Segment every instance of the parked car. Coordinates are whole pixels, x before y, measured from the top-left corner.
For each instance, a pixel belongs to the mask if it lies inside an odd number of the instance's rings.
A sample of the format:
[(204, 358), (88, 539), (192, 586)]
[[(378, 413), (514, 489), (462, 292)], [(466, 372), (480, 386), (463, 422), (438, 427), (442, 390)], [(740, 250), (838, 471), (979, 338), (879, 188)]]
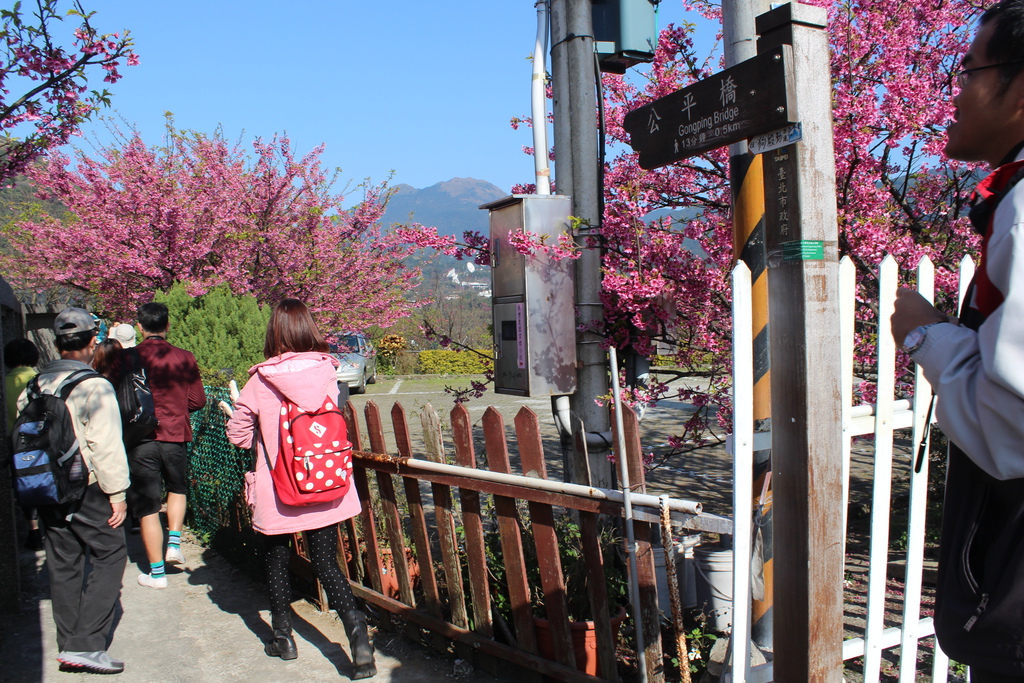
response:
[(328, 337), (332, 355), (339, 361), (339, 365), (336, 369), (336, 375), (339, 385), (346, 387), (354, 393), (359, 394), (365, 393), (365, 385), (376, 383), (377, 364), (376, 353), (370, 341), (365, 335), (357, 333), (337, 333)]

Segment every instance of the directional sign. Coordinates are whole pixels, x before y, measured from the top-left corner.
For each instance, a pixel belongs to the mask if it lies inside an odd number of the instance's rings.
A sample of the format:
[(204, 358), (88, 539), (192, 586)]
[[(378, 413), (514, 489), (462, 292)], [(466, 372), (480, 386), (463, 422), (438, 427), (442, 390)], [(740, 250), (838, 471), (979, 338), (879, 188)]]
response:
[(751, 154), (761, 154), (768, 151), (781, 148), (798, 141), (802, 139), (802, 127), (800, 123), (794, 123), (780, 129), (766, 133), (755, 135), (748, 140), (748, 149)]
[(647, 169), (656, 168), (697, 154), (796, 123), (791, 97), (792, 69), (792, 47), (782, 45), (630, 112), (625, 117), (623, 125), (631, 137), (631, 147), (640, 154), (640, 167)]

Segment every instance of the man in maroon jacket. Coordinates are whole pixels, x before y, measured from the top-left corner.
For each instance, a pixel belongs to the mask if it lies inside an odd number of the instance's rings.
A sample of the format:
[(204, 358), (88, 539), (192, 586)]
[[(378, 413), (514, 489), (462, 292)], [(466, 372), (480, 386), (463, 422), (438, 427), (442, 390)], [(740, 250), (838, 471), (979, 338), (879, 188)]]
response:
[[(139, 575), (138, 582), (144, 586), (163, 589), (167, 586), (164, 564), (184, 564), (185, 559), (180, 549), (180, 537), (186, 510), (187, 476), (187, 458), (186, 443), (193, 439), (188, 414), (205, 406), (206, 399), (197, 364), (192, 353), (169, 344), (165, 338), (169, 325), (168, 309), (165, 304), (153, 302), (138, 307), (138, 322), (143, 338), (137, 349), (152, 391), (158, 425), (151, 437), (132, 450), (129, 456), (132, 483), (128, 493), (128, 500), (133, 513), (140, 521), (140, 530), (150, 565), (150, 573)], [(167, 491), (168, 541), (165, 554), (163, 530), (159, 515), (161, 500), (161, 479)]]

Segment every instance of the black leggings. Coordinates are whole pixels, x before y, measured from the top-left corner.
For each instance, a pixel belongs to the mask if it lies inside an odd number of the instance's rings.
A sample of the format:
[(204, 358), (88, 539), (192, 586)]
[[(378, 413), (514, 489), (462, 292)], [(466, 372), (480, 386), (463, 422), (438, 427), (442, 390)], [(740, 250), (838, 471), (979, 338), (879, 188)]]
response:
[[(326, 591), (330, 608), (342, 613), (358, 609), (352, 590), (337, 561), (338, 537), (336, 524), (305, 532), (308, 542), (310, 558), (317, 576)], [(290, 542), (292, 538), (291, 534), (264, 536), (267, 551), (266, 567), (272, 615), (290, 615), (291, 589), (288, 567), (291, 554)]]

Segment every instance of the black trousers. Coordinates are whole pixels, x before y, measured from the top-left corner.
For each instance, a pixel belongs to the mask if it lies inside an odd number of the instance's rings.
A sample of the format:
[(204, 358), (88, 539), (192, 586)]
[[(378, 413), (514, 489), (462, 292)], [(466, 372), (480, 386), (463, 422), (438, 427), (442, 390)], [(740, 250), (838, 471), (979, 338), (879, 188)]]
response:
[[(47, 567), (50, 578), (51, 605), (57, 633), (57, 643), (60, 651), (87, 652), (107, 650), (116, 606), (119, 602), (123, 576), (127, 560), (126, 543), (123, 527), (111, 528), (107, 522), (112, 513), (108, 496), (95, 483), (88, 486), (78, 509), (67, 519), (59, 508), (40, 508), (40, 520), (45, 531), (44, 541)], [(86, 562), (91, 566), (86, 579)]]
[[(305, 531), (313, 567), (327, 594), (330, 608), (342, 612), (358, 609), (349, 582), (337, 563), (338, 535), (337, 524), (318, 529)], [(270, 603), (272, 615), (289, 615), (292, 598), (288, 566), (291, 553), (290, 543), (292, 534), (264, 536), (267, 549), (266, 561), (267, 581), (270, 593)]]

